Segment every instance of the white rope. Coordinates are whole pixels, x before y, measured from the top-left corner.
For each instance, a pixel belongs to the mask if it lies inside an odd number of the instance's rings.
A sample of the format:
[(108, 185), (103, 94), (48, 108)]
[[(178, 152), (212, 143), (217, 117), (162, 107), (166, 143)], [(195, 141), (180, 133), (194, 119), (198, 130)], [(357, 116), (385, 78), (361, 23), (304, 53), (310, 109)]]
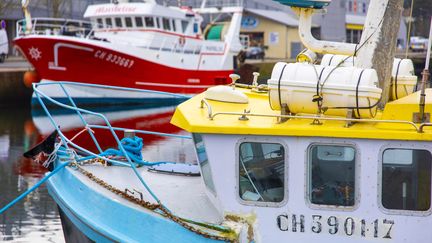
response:
[[(56, 144), (55, 145), (53, 151), (49, 154), (47, 154), (43, 152), (34, 159), (36, 163), (42, 164), (43, 167), (48, 168), (52, 162), (53, 163), (57, 158), (57, 152), (61, 146), (61, 142), (60, 142)], [(45, 160), (42, 159), (46, 157), (48, 158)]]

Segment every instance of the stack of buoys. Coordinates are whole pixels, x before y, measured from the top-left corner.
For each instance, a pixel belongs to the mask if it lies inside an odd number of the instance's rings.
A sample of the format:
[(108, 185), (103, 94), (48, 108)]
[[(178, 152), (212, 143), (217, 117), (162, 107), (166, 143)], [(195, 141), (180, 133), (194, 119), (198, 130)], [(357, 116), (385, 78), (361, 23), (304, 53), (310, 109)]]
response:
[(32, 70), (29, 70), (25, 72), (23, 78), (24, 85), (29, 88), (31, 88), (33, 83), (38, 83), (40, 80), (40, 78), (36, 71)]

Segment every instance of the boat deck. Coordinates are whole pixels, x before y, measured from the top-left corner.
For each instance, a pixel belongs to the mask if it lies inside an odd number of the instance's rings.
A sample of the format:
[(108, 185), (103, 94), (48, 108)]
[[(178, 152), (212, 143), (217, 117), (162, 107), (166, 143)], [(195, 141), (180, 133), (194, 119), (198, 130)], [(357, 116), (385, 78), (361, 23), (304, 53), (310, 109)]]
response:
[[(166, 174), (154, 172), (149, 172), (145, 166), (137, 169), (147, 184), (164, 205), (176, 215), (185, 218), (202, 222), (215, 223), (220, 223), (223, 219), (211, 203), (205, 194), (204, 190), (204, 186), (200, 177), (194, 176), (186, 176)], [(96, 177), (102, 180), (112, 186), (124, 192), (127, 188), (129, 194), (139, 198), (142, 192), (143, 200), (156, 203), (138, 179), (131, 168), (115, 166), (109, 166), (105, 167), (101, 164), (83, 165), (82, 168), (91, 173)], [(123, 204), (143, 209), (143, 208), (109, 191), (101, 186), (95, 186), (96, 183), (78, 171), (73, 171), (74, 174), (96, 191)]]
[[(211, 133), (222, 134), (246, 134), (280, 136), (323, 137), (352, 138), (401, 140), (421, 140), (432, 141), (431, 123), (420, 124), (412, 122), (412, 117), (419, 109), (420, 91), (395, 101), (387, 103), (384, 109), (371, 119), (349, 119), (344, 117), (318, 116), (314, 114), (303, 114), (285, 115), (286, 121), (280, 123), (281, 111), (272, 110), (269, 103), (269, 97), (267, 93), (256, 93), (248, 89), (238, 89), (247, 95), (249, 102), (245, 104), (241, 104), (204, 99), (204, 94), (198, 95), (179, 105), (172, 119), (171, 123), (189, 132), (207, 134)], [(426, 89), (426, 100), (425, 113), (432, 113), (432, 89)]]

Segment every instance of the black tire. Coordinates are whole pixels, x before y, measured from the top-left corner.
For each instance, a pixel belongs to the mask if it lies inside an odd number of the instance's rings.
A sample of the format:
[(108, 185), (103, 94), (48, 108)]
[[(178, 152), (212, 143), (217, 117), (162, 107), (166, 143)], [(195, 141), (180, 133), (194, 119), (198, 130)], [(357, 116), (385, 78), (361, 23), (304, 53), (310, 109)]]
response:
[(6, 59), (6, 55), (4, 54), (0, 54), (0, 63), (3, 63), (5, 60)]

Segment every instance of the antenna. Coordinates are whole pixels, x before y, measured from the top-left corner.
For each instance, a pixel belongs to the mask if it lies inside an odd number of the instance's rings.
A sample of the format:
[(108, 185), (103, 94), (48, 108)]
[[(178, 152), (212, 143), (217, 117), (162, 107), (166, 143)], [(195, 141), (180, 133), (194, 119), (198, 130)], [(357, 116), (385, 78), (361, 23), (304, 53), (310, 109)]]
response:
[(419, 108), (420, 112), (419, 113), (419, 117), (416, 118), (418, 119), (414, 119), (415, 122), (419, 122), (423, 123), (426, 122), (430, 122), (430, 114), (428, 113), (425, 114), (424, 109), (425, 111), (425, 99), (426, 95), (425, 93), (426, 83), (428, 82), (430, 75), (429, 68), (431, 52), (432, 40), (432, 16), (431, 18), (431, 22), (429, 35), (427, 53), (425, 63), (425, 68), (422, 73), (421, 90), (420, 101)]
[(205, 8), (207, 0), (203, 0), (200, 8), (203, 9)]
[(28, 9), (28, 6), (30, 2), (30, 0), (22, 0), (21, 2), (22, 8), (24, 13), (26, 26), (25, 27), (25, 34), (30, 34), (31, 32), (32, 26), (32, 22), (30, 13)]

